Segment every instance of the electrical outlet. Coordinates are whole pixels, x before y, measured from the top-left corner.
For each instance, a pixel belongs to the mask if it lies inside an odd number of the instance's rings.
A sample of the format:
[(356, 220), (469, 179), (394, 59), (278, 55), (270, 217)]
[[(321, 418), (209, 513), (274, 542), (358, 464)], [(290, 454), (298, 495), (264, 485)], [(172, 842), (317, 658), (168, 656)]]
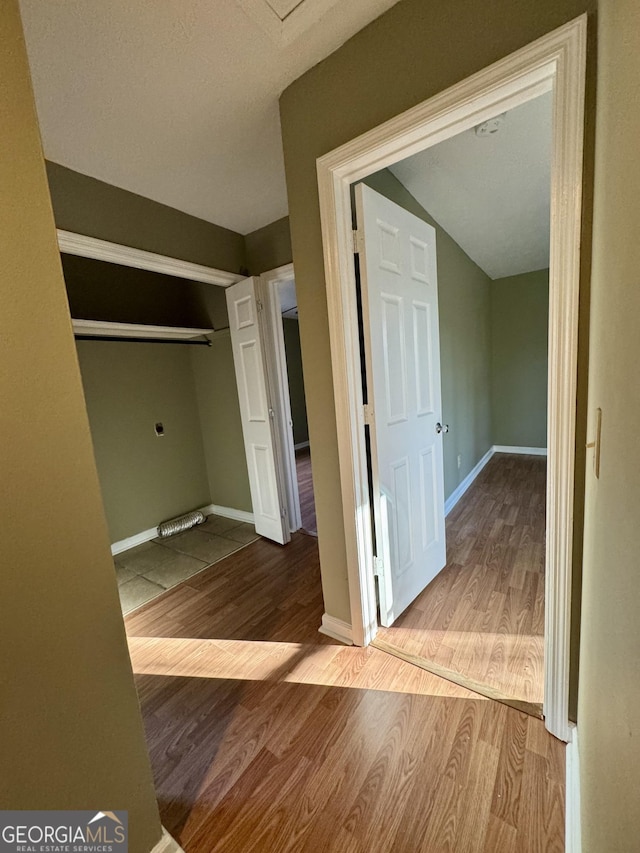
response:
[(457, 467), (459, 471), (461, 469), (462, 461), (462, 455), (460, 454), (458, 454), (457, 459)]

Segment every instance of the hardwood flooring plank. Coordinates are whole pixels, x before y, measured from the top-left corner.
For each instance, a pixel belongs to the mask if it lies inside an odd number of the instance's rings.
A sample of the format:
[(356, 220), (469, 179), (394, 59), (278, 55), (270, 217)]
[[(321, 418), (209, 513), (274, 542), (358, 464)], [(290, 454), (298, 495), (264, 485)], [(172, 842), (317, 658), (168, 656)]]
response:
[(560, 817), (564, 812), (564, 787), (549, 778), (549, 761), (533, 752), (526, 751), (523, 774), (522, 796), (529, 806), (519, 823), (517, 837), (517, 851), (524, 853), (564, 853), (564, 831), (560, 824)]
[(486, 826), (490, 815), (490, 794), (499, 758), (499, 750), (480, 741), (477, 749), (473, 750), (467, 782), (465, 802), (458, 800), (456, 807), (457, 824), (459, 828), (455, 836), (455, 841), (451, 849), (463, 853), (479, 853), (483, 847), (483, 833), (478, 828)]
[(522, 777), (527, 738), (528, 724), (528, 717), (523, 714), (510, 714), (503, 729), (503, 741), (501, 745), (500, 755), (492, 797), (491, 808), (491, 814), (504, 823), (517, 827), (519, 814)]
[(517, 853), (517, 831), (514, 827), (507, 824), (490, 814), (487, 825), (487, 829), (482, 849), (483, 853), (494, 853), (499, 850), (502, 853)]

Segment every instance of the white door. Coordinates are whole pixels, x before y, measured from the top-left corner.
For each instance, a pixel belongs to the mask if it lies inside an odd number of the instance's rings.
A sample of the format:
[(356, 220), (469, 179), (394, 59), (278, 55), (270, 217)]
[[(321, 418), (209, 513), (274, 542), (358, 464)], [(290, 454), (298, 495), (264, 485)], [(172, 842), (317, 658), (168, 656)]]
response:
[(272, 426), (273, 412), (269, 400), (264, 351), (264, 338), (260, 322), (256, 292), (257, 279), (249, 278), (227, 288), (226, 295), (243, 433), (256, 532), (281, 544), (287, 542), (290, 538), (280, 494), (276, 460), (276, 450)]
[(426, 223), (361, 183), (356, 188), (356, 203), (367, 373), (368, 403), (371, 441), (374, 511), (381, 622), (388, 627), (446, 564), (444, 513), (443, 439), (441, 400), (435, 229)]

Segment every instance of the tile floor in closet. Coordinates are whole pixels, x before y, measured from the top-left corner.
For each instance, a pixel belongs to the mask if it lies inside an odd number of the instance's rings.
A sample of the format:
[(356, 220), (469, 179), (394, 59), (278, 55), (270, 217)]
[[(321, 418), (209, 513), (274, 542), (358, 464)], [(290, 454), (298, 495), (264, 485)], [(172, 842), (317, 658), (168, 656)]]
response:
[(258, 538), (253, 525), (211, 514), (204, 523), (185, 532), (163, 539), (158, 538), (116, 555), (114, 559), (122, 610), (126, 614)]

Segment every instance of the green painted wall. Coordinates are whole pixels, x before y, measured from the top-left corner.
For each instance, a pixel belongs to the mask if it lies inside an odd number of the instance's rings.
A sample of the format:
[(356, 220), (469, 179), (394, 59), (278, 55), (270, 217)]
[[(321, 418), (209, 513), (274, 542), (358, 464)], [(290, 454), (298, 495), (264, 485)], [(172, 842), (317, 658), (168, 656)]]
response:
[(302, 368), (302, 361), (298, 320), (290, 318), (283, 318), (283, 330), (285, 346), (290, 399), (293, 428), (294, 444), (308, 442), (308, 430), (304, 384)]
[(491, 281), (491, 387), (493, 443), (499, 445), (535, 447), (547, 447), (547, 437), (548, 303), (548, 269)]
[(212, 348), (190, 348), (190, 357), (194, 375), (200, 416), (200, 423), (211, 501), (215, 504), (251, 512), (252, 507), (242, 430), (230, 335), (228, 331), (222, 331), (213, 336)]
[(246, 255), (247, 265), (252, 275), (257, 275), (292, 262), (291, 240), (288, 217), (284, 217), (245, 236)]
[(160, 841), (161, 827), (119, 602), (66, 297), (17, 0), (5, 0), (0, 5), (0, 114), (4, 131), (0, 136), (0, 233), (0, 469), (3, 483), (0, 492), (2, 591), (0, 646), (2, 650), (0, 806), (4, 809), (127, 809), (129, 817), (129, 853), (147, 853)]
[(62, 261), (71, 314), (74, 318), (107, 320), (118, 322), (198, 328), (225, 328), (228, 324), (225, 288), (96, 260), (63, 254)]
[[(135, 344), (79, 342), (85, 392), (112, 543), (156, 525), (160, 520), (209, 503), (252, 511), (230, 339), (216, 336), (211, 349)], [(286, 218), (245, 237), (238, 234), (49, 162), (47, 171), (57, 227), (226, 270), (246, 272), (247, 252), (250, 247), (254, 264), (281, 265), (292, 260)], [(225, 329), (229, 325), (223, 288), (71, 256), (62, 256), (72, 316), (93, 319)], [(160, 440), (153, 433), (153, 424), (164, 417), (153, 412), (166, 413), (175, 427)], [(107, 351), (110, 358), (98, 357), (95, 353)]]
[(635, 0), (601, 0), (598, 18), (598, 73), (591, 302), (588, 439), (593, 440), (596, 408), (602, 408), (602, 442), (600, 479), (594, 476), (592, 450), (587, 459), (582, 615), (578, 717), (581, 776), (583, 853), (631, 853), (639, 848), (640, 830), (640, 681), (637, 670), (640, 659), (640, 562), (640, 445), (637, 438), (640, 421), (639, 365), (640, 361), (640, 213), (638, 141), (640, 137), (640, 4)]
[[(185, 346), (95, 341), (78, 341), (77, 347), (94, 449), (111, 541), (116, 542), (155, 526), (164, 520), (211, 503), (210, 492), (189, 348)], [(163, 422), (165, 434), (160, 438), (155, 434), (154, 425)]]
[(156, 253), (233, 272), (240, 272), (246, 265), (244, 236), (167, 206), (79, 173), (55, 163), (47, 162), (47, 174), (57, 228)]
[[(451, 428), (444, 441), (445, 498), (451, 494), (493, 444), (491, 433), (491, 381), (490, 372), (491, 348), (490, 279), (415, 199), (391, 172), (385, 170), (365, 179), (367, 184), (378, 192), (435, 227), (437, 252), (442, 402), (442, 418)], [(457, 462), (458, 455), (462, 456), (460, 469)]]
[(476, 0), (452, 0), (448, 3), (427, 4), (422, 0), (402, 0), (287, 88), (279, 100), (288, 191), (290, 223), (300, 314), (301, 343), (307, 383), (307, 407), (314, 462), (314, 481), (325, 604), (328, 614), (349, 621), (350, 615), (338, 461), (336, 427), (318, 199), (316, 158), (491, 64), (587, 10), (596, 10), (596, 0), (498, 0), (480, 5)]
[[(167, 347), (167, 354), (159, 357), (156, 347), (108, 344), (111, 360), (91, 356), (101, 344), (80, 344), (84, 383), (111, 538), (114, 542), (155, 525), (161, 519), (207, 503), (252, 511), (230, 339), (216, 336), (211, 349)], [(57, 227), (225, 270), (258, 274), (292, 261), (288, 216), (243, 236), (124, 190), (49, 162), (47, 173)], [(81, 318), (227, 329), (228, 319), (224, 289), (78, 257), (62, 256), (72, 316)], [(159, 440), (147, 428), (150, 410), (175, 413), (178, 405), (188, 400), (173, 441)], [(301, 367), (294, 351), (292, 371), (296, 430), (306, 436), (306, 414), (300, 393)], [(121, 402), (116, 385), (120, 376), (127, 387)], [(130, 448), (124, 455), (132, 464), (125, 464), (118, 445)], [(131, 390), (136, 386), (143, 389), (136, 397)], [(157, 355), (147, 357), (137, 346)]]

